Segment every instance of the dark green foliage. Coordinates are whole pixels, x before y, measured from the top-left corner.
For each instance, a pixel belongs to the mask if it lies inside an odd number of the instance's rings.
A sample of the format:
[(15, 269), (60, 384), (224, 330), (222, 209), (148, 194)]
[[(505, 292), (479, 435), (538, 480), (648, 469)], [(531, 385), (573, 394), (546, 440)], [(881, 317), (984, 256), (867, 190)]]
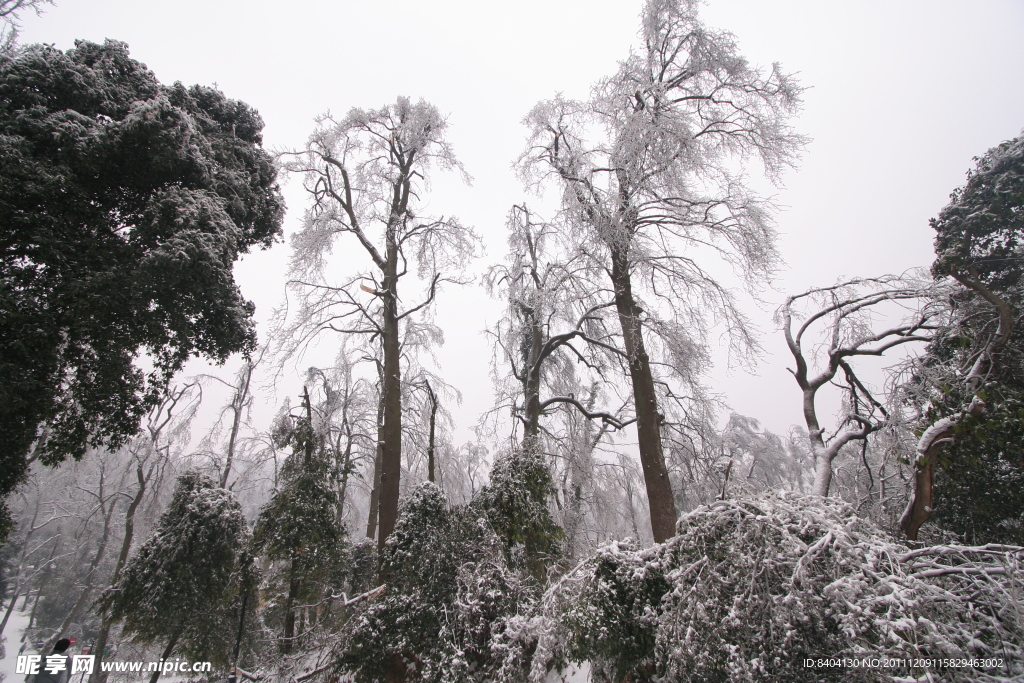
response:
[(283, 486), (261, 510), (254, 532), (254, 548), (257, 553), (264, 554), (275, 560), (288, 559), (295, 554), (300, 554), (311, 562), (316, 562), (320, 555), (327, 554), (343, 539), (343, 531), (338, 526), (335, 512), (336, 494), (327, 481), (322, 467), (300, 472)]
[(345, 577), (339, 566), (343, 562), (345, 531), (338, 519), (338, 495), (329, 480), (331, 465), (322, 437), (314, 429), (307, 394), (304, 414), (298, 417), (287, 415), (274, 426), (273, 437), (279, 447), (289, 447), (293, 450), (281, 470), (283, 484), (260, 511), (253, 534), (253, 552), (275, 561), (283, 561), (268, 578), (270, 604), (263, 615), (266, 622), (283, 633), (282, 645), (285, 652), (290, 652), (294, 645), (293, 639), (302, 635), (304, 627), (314, 625), (296, 621), (296, 605), (316, 603), (336, 590), (343, 590)]
[(938, 277), (970, 268), (989, 286), (998, 290), (1018, 285), (1022, 274), (1024, 248), (1024, 137), (1018, 137), (989, 150), (983, 157), (976, 159), (977, 167), (969, 173), (967, 184), (953, 193), (950, 202), (931, 223), (937, 234), (935, 244), (937, 257), (932, 270)]
[(593, 572), (585, 597), (589, 608), (569, 611), (566, 622), (572, 637), (568, 648), (574, 657), (602, 662), (608, 673), (614, 672), (613, 680), (620, 681), (633, 674), (650, 675), (653, 671), (653, 657), (662, 600), (671, 587), (666, 579), (664, 567), (648, 562), (634, 543), (611, 543), (599, 549), (593, 560)]
[[(995, 347), (984, 369), (984, 384), (978, 396), (986, 402), (983, 414), (958, 418), (957, 436), (939, 455), (933, 519), (937, 525), (973, 543), (1024, 543), (1024, 447), (1024, 412), (1024, 327), (1020, 318), (1024, 297), (1024, 137), (1018, 137), (993, 148), (977, 160), (965, 186), (952, 193), (950, 202), (930, 224), (936, 230), (934, 274), (938, 277), (952, 275), (981, 284), (1008, 306), (1015, 324), (1008, 341)], [(955, 296), (952, 322), (937, 334), (920, 364), (918, 400), (927, 403), (929, 421), (961, 413), (972, 399), (974, 387), (963, 385), (962, 376), (992, 343), (1000, 321), (997, 308), (977, 288), (966, 287)]]
[(561, 541), (565, 533), (554, 521), (548, 508), (548, 501), (553, 489), (550, 473), (542, 455), (529, 449), (500, 456), (496, 459), (490, 475), (490, 484), (479, 491), (472, 504), (485, 515), (495, 532), (502, 541), (510, 564), (514, 567), (523, 567), (541, 583), (545, 582), (547, 570), (561, 556)]
[(990, 402), (991, 409), (982, 420), (971, 419), (965, 429), (970, 430), (970, 438), (958, 440), (949, 446), (941, 455), (935, 486), (936, 507), (933, 519), (939, 527), (956, 533), (968, 544), (998, 543), (1024, 546), (1024, 402), (1016, 398)]
[[(109, 40), (102, 45), (81, 41), (67, 53), (40, 44), (0, 58), (0, 456), (0, 495), (10, 492), (25, 475), (25, 455), (45, 424), (40, 456), (47, 464), (82, 455), (88, 445), (118, 445), (137, 430), (139, 421), (169, 377), (190, 357), (199, 354), (217, 360), (254, 347), (253, 306), (243, 298), (231, 275), (234, 260), (253, 246), (268, 247), (280, 233), (283, 208), (271, 157), (261, 148), (262, 121), (255, 110), (208, 87), (163, 86), (145, 66), (129, 57), (127, 45)], [(155, 367), (147, 377), (132, 361), (142, 351), (151, 357)]]
[(237, 627), (237, 599), (242, 590), (251, 590), (257, 581), (255, 566), (246, 550), (249, 540), (248, 529), (239, 504), (227, 490), (218, 488), (212, 480), (194, 471), (180, 476), (173, 497), (152, 535), (126, 564), (119, 580), (100, 601), (114, 621), (122, 621), (124, 634), (146, 644), (178, 638), (180, 652), (195, 659), (226, 663)]
[(411, 680), (441, 682), (496, 680), (496, 672), (506, 665), (506, 655), (511, 654), (517, 668), (522, 660), (513, 646), (497, 647), (512, 618), (536, 598), (533, 589), (507, 568), (501, 544), (473, 508), (450, 508), (440, 490), (430, 482), (417, 487), (403, 504), (395, 529), (386, 542), (381, 570), (386, 586), (384, 594), (357, 606), (345, 628), (338, 662), (341, 669), (352, 672), (358, 682), (384, 681), (389, 669), (405, 668)]
[(337, 494), (329, 481), (331, 464), (322, 439), (313, 428), (309, 407), (305, 405), (306, 413), (298, 417), (286, 415), (273, 426), (273, 437), (277, 447), (290, 447), (292, 452), (280, 470), (284, 484), (262, 508), (254, 530), (254, 549), (257, 554), (264, 554), (275, 561), (300, 557), (309, 566), (327, 565), (335, 558), (345, 534), (337, 519)]

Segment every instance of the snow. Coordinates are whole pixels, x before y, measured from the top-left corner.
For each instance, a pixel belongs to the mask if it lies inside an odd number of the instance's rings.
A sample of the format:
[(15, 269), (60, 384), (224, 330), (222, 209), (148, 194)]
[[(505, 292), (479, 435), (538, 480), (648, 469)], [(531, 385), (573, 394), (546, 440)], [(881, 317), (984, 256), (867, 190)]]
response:
[(29, 623), (29, 614), (17, 609), (11, 616), (4, 630), (3, 641), (5, 649), (5, 655), (0, 663), (0, 679), (8, 683), (14, 683), (21, 680), (22, 676), (15, 673), (17, 657), (21, 644), (22, 633)]

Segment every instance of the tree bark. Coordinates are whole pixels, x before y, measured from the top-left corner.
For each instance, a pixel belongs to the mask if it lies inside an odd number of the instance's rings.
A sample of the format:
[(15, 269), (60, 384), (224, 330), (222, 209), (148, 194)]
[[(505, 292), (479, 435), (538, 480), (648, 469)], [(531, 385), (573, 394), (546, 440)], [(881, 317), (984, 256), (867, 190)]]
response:
[(1015, 326), (1015, 315), (1010, 304), (978, 279), (975, 271), (970, 269), (969, 274), (957, 271), (952, 274), (957, 281), (976, 292), (996, 309), (999, 317), (998, 327), (993, 339), (978, 357), (966, 379), (967, 386), (974, 396), (967, 409), (954, 416), (941, 419), (927, 429), (919, 439), (915, 461), (915, 488), (911, 499), (900, 520), (900, 525), (908, 540), (916, 541), (920, 527), (931, 517), (933, 510), (933, 489), (935, 462), (938, 452), (948, 443), (956, 437), (956, 427), (962, 419), (970, 415), (980, 418), (986, 411), (985, 402), (978, 396), (985, 374), (993, 363), (995, 354), (1009, 341)]
[(637, 424), (638, 444), (649, 504), (652, 530), (655, 542), (661, 543), (675, 535), (676, 514), (671, 486), (664, 458), (660, 429), (661, 420), (651, 366), (642, 335), (641, 311), (632, 294), (627, 246), (618, 247), (613, 245), (611, 249), (612, 261), (612, 277), (616, 308), (622, 330), (632, 383)]
[[(366, 537), (372, 539), (376, 536), (379, 517), (379, 501), (381, 477), (383, 442), (384, 437), (383, 426), (384, 403), (382, 394), (378, 402), (377, 429), (377, 441), (375, 449), (373, 480), (369, 503)], [(383, 377), (380, 384), (383, 385)]]
[(295, 635), (295, 626), (296, 616), (293, 608), (299, 596), (299, 592), (301, 587), (301, 573), (300, 562), (297, 557), (293, 556), (290, 563), (289, 582), (289, 590), (286, 601), (285, 608), (284, 637), (282, 647), (283, 654), (291, 654)]
[[(119, 555), (111, 581), (111, 585), (116, 584), (127, 561), (133, 540), (134, 528), (134, 515), (146, 491), (147, 476), (143, 474), (143, 466), (139, 465), (136, 470), (137, 479), (139, 487), (126, 512), (125, 523), (125, 531)], [(108, 616), (104, 613), (94, 649), (95, 660), (93, 672), (90, 676), (89, 683), (102, 683), (106, 678), (101, 666), (112, 623)]]
[[(393, 530), (397, 521), (400, 486), (402, 447), (401, 358), (397, 287), (398, 247), (395, 241), (395, 227), (389, 224), (387, 256), (382, 287), (383, 318), (382, 331), (383, 371), (382, 386), (383, 419), (381, 433), (381, 474), (380, 481), (378, 550), (382, 553), (387, 538)], [(393, 216), (392, 222), (398, 219)]]
[(247, 361), (240, 384), (236, 391), (232, 401), (233, 420), (229, 438), (225, 467), (220, 482), (221, 488), (226, 488), (233, 461), (237, 436), (239, 432), (242, 415), (248, 395), (253, 369), (253, 361)]
[(347, 441), (342, 464), (341, 484), (338, 501), (337, 520), (339, 527), (344, 526), (344, 516), (347, 491), (347, 486), (351, 464), (351, 456), (353, 444), (353, 439), (350, 428), (346, 426), (346, 437)]
[(428, 482), (435, 482), (435, 438), (436, 416), (438, 408), (438, 400), (430, 385), (428, 380), (425, 384), (428, 394), (430, 404), (429, 429), (427, 453), (428, 459)]
[(529, 351), (523, 360), (525, 416), (524, 433), (522, 448), (525, 450), (536, 449), (539, 436), (540, 400), (540, 388), (541, 366), (539, 360), (543, 344), (543, 331), (535, 309), (524, 305), (522, 309), (524, 319), (529, 337)]
[[(179, 637), (179, 634), (175, 634), (171, 638), (161, 656), (161, 663), (166, 660), (169, 659)], [(151, 677), (149, 683), (157, 683), (158, 680), (162, 672), (160, 668), (158, 668)]]

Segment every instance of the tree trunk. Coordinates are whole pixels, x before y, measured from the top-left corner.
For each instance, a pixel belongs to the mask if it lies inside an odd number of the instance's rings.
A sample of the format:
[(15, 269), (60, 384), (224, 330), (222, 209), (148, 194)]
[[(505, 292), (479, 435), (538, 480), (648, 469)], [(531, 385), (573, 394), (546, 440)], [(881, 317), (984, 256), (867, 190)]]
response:
[(534, 308), (524, 306), (522, 310), (529, 336), (529, 351), (523, 360), (525, 416), (524, 433), (522, 449), (529, 450), (538, 448), (540, 409), (540, 384), (541, 370), (539, 361), (544, 339), (541, 323), (538, 319)]
[(379, 517), (379, 499), (381, 475), (382, 447), (382, 428), (378, 428), (378, 441), (374, 460), (373, 483), (373, 487), (371, 490), (367, 523), (366, 537), (371, 539), (375, 538), (377, 530), (377, 525)]
[[(111, 581), (111, 585), (116, 584), (127, 561), (133, 540), (134, 526), (134, 518), (137, 509), (145, 493), (147, 477), (144, 473), (140, 464), (136, 470), (137, 479), (139, 487), (126, 512), (125, 523), (125, 532), (117, 562)], [(90, 676), (89, 683), (102, 683), (106, 678), (101, 666), (112, 623), (108, 616), (104, 614), (97, 637), (93, 653), (95, 656), (93, 672)]]
[(428, 380), (425, 384), (428, 394), (430, 404), (429, 425), (428, 445), (427, 449), (428, 463), (428, 482), (435, 482), (435, 438), (436, 416), (438, 405), (437, 396), (434, 394)]
[[(97, 549), (86, 576), (85, 585), (78, 598), (58, 629), (45, 644), (42, 652), (51, 652), (53, 647), (88, 604), (93, 588), (93, 581), (98, 567), (105, 554), (110, 534), (110, 525), (115, 506), (112, 500), (116, 495), (108, 499), (109, 507), (104, 513), (103, 524), (103, 532)], [(100, 484), (100, 496), (102, 496), (103, 479), (101, 475)]]
[(1009, 341), (1015, 326), (1015, 313), (1009, 303), (980, 281), (974, 271), (970, 270), (971, 278), (962, 272), (953, 272), (953, 277), (959, 282), (977, 293), (998, 311), (999, 321), (995, 335), (976, 360), (966, 379), (967, 385), (974, 397), (966, 410), (955, 416), (941, 419), (926, 430), (919, 439), (915, 461), (915, 485), (912, 497), (900, 520), (900, 526), (910, 541), (916, 541), (919, 529), (931, 516), (933, 511), (933, 499), (934, 466), (938, 452), (956, 435), (956, 427), (961, 419), (969, 415), (980, 417), (986, 412), (985, 402), (977, 395), (983, 384), (985, 374), (989, 371), (996, 353)]
[[(175, 634), (170, 639), (166, 647), (161, 656), (161, 663), (166, 660), (169, 659), (179, 637), (179, 635)], [(158, 668), (151, 677), (149, 683), (157, 683), (158, 680), (162, 672), (160, 668)]]
[(649, 504), (652, 530), (655, 542), (663, 542), (675, 534), (676, 515), (672, 491), (664, 458), (660, 430), (661, 416), (659, 412), (653, 374), (642, 336), (641, 310), (632, 295), (627, 247), (612, 247), (612, 276), (616, 308), (622, 330), (632, 383), (637, 424), (638, 444)]
[(394, 227), (389, 224), (387, 258), (382, 286), (383, 319), (382, 330), (383, 371), (382, 386), (383, 419), (381, 433), (381, 475), (380, 480), (378, 549), (381, 554), (387, 538), (393, 530), (397, 520), (399, 499), (402, 449), (401, 356), (397, 286), (398, 249), (394, 236)]
[(1, 635), (8, 622), (10, 617), (14, 610), (19, 596), (18, 591), (19, 587), (17, 583), (16, 583), (13, 597), (9, 606), (4, 615), (2, 622), (0, 622), (0, 633)]
[(293, 556), (291, 561), (289, 583), (289, 590), (286, 601), (285, 608), (284, 639), (282, 649), (284, 654), (290, 654), (295, 636), (295, 627), (296, 617), (293, 607), (298, 598), (301, 585), (300, 564), (299, 559)]
[(247, 361), (243, 375), (232, 401), (233, 420), (229, 439), (225, 466), (220, 483), (221, 488), (226, 488), (233, 461), (237, 436), (239, 432), (241, 418), (248, 395), (253, 368), (253, 362)]
[(339, 527), (344, 526), (344, 515), (347, 492), (347, 486), (351, 464), (351, 455), (353, 444), (352, 434), (350, 432), (346, 435), (347, 442), (344, 454), (342, 466), (342, 477), (338, 503), (337, 516), (337, 520)]
[(386, 667), (385, 674), (385, 679), (384, 683), (404, 683), (407, 678), (407, 668), (401, 656), (396, 654), (389, 661)]

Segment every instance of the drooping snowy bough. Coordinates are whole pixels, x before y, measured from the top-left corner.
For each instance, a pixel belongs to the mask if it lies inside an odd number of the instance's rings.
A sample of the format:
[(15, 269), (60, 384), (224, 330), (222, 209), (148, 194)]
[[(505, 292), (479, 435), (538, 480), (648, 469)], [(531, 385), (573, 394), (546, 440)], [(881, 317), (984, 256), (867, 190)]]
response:
[[(1024, 548), (992, 545), (981, 547), (938, 546), (910, 551), (840, 501), (775, 493), (747, 499), (720, 501), (681, 517), (675, 538), (644, 551), (629, 542), (609, 544), (547, 591), (531, 624), (538, 640), (530, 679), (541, 680), (545, 669), (573, 661), (591, 661), (593, 681), (909, 681), (942, 680), (985, 681), (1020, 680), (1024, 667)], [(1000, 665), (950, 668), (905, 666), (897, 659), (948, 658)], [(804, 660), (823, 658), (890, 660), (890, 666), (807, 667)]]

